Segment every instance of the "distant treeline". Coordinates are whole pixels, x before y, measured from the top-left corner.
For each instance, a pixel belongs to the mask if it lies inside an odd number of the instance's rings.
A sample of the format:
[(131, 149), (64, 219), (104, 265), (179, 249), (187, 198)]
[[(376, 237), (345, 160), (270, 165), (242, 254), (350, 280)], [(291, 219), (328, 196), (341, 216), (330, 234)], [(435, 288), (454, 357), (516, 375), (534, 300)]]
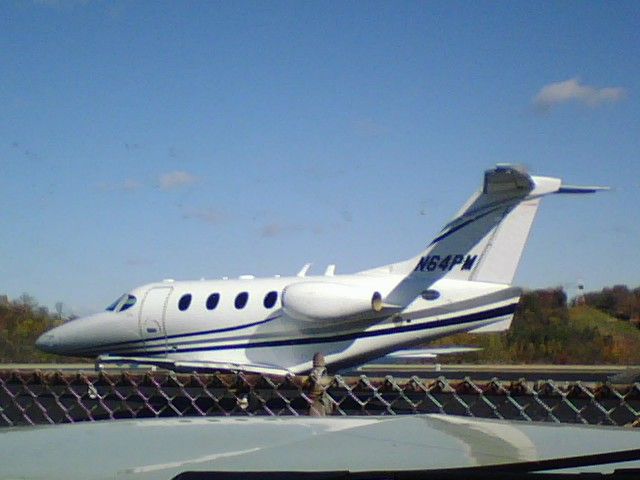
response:
[[(510, 330), (505, 332), (488, 334), (461, 334), (439, 340), (434, 345), (474, 345), (482, 347), (481, 351), (458, 355), (440, 356), (439, 361), (451, 363), (456, 362), (591, 364), (591, 363), (640, 364), (640, 288), (632, 289), (619, 285), (596, 292), (589, 292), (569, 302), (563, 289), (557, 288), (526, 292), (522, 297)], [(35, 340), (45, 331), (71, 319), (64, 317), (62, 304), (56, 304), (56, 313), (52, 313), (45, 307), (39, 306), (33, 297), (25, 294), (12, 301), (0, 295), (0, 362), (62, 362), (79, 360), (44, 353), (35, 348)]]
[(638, 327), (638, 301), (640, 289), (631, 290), (623, 285), (579, 296), (568, 304), (564, 289), (558, 288), (525, 292), (521, 299), (510, 329), (505, 332), (489, 334), (462, 334), (441, 339), (435, 344), (442, 345), (472, 345), (482, 347), (481, 351), (466, 354), (439, 357), (439, 361), (450, 363), (460, 362), (495, 363), (612, 364), (640, 364), (640, 331)]
[(599, 310), (621, 320), (626, 320), (634, 322), (636, 324), (640, 324), (640, 287), (630, 290), (626, 285), (617, 285), (611, 288), (605, 288), (598, 292), (589, 292), (574, 300), (572, 304), (579, 304), (583, 303)]
[(45, 331), (63, 323), (66, 319), (62, 314), (62, 304), (57, 304), (58, 312), (54, 314), (50, 313), (47, 307), (39, 306), (35, 299), (27, 294), (23, 294), (18, 299), (11, 301), (5, 296), (0, 296), (0, 363), (35, 362), (61, 362), (74, 360), (41, 352), (35, 346), (35, 340)]

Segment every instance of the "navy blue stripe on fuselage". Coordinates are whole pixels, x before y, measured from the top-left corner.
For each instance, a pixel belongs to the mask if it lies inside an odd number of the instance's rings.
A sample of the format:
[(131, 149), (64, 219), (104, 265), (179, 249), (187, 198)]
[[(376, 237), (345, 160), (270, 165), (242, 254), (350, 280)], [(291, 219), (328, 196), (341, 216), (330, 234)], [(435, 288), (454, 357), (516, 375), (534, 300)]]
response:
[(370, 331), (364, 331), (325, 337), (310, 337), (239, 344), (185, 348), (165, 349), (158, 351), (142, 351), (123, 352), (122, 355), (131, 356), (164, 355), (166, 353), (186, 353), (204, 351), (257, 348), (303, 345), (322, 343), (330, 343), (372, 337), (423, 330), (475, 322), (513, 314), (518, 302), (493, 309), (435, 321), (410, 325), (400, 326)]
[(162, 341), (166, 341), (170, 339), (191, 337), (195, 336), (219, 333), (223, 333), (240, 330), (265, 324), (274, 320), (280, 317), (279, 315), (260, 321), (236, 326), (210, 330), (193, 332), (148, 338), (139, 339), (117, 342), (102, 344), (95, 346), (94, 349), (98, 349), (118, 347), (128, 345), (140, 344), (145, 342)]
[(443, 233), (434, 239), (429, 246), (433, 245), (438, 242), (449, 236), (472, 223), (492, 213), (502, 208), (502, 206), (498, 206), (476, 217), (466, 221), (455, 227), (454, 227), (447, 231)]

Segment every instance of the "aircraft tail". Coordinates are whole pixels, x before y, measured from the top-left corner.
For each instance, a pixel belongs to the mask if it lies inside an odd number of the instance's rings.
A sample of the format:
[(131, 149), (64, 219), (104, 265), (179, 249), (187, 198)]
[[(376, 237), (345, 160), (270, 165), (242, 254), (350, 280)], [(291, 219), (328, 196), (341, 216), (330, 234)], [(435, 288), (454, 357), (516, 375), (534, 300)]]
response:
[(546, 195), (560, 193), (592, 193), (604, 187), (585, 187), (563, 186), (559, 178), (531, 176), (523, 168), (509, 165), (499, 165), (485, 172), (483, 188), (472, 196), (454, 218), (443, 229), (422, 253), (408, 260), (363, 273), (382, 271), (406, 275), (405, 279), (384, 299), (387, 304), (406, 305), (436, 281), (442, 278), (506, 284), (510, 284), (514, 276), (542, 197)]

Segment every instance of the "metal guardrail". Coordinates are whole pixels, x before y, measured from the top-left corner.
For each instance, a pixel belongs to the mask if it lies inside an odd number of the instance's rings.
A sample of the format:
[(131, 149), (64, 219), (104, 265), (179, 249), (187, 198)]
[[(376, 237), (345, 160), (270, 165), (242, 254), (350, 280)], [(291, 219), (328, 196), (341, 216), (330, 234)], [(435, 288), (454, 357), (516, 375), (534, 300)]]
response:
[(442, 377), (428, 380), (416, 377), (410, 379), (327, 376), (319, 369), (307, 377), (274, 377), (241, 373), (177, 374), (170, 372), (123, 373), (89, 372), (70, 373), (31, 371), (0, 371), (0, 426), (51, 424), (126, 418), (249, 415), (386, 415), (435, 413), (461, 415), (486, 418), (626, 426), (640, 426), (640, 383), (625, 385), (541, 382), (491, 380), (486, 382), (475, 382), (469, 379), (453, 381)]

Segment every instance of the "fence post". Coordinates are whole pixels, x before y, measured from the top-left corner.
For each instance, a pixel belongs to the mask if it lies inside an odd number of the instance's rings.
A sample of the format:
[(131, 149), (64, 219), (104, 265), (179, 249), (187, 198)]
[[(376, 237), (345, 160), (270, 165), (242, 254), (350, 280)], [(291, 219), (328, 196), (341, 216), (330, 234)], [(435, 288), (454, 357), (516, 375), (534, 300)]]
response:
[(328, 400), (326, 397), (325, 389), (327, 384), (326, 365), (324, 357), (322, 353), (318, 352), (314, 354), (313, 361), (313, 368), (308, 378), (310, 389), (310, 397), (312, 400), (309, 410), (309, 416), (316, 416), (314, 417), (326, 416), (330, 408)]

